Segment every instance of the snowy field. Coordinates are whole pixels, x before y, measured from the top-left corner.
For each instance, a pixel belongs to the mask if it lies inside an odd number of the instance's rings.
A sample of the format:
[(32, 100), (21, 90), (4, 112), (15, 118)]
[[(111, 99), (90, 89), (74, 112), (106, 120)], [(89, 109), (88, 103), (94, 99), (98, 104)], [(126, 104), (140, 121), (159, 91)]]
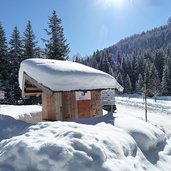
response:
[[(143, 102), (142, 98), (116, 97), (117, 105), (117, 112), (113, 114), (107, 114), (100, 118), (84, 119), (73, 122), (45, 122), (33, 123), (32, 119), (39, 121), (41, 120), (41, 106), (14, 106), (0, 105), (0, 171), (84, 171), (162, 171), (171, 171), (171, 111), (171, 100), (160, 100), (155, 103), (153, 99), (148, 99), (148, 124), (143, 121), (144, 117)], [(30, 122), (29, 124), (20, 120), (24, 120)]]
[[(165, 130), (167, 130), (171, 132), (171, 97), (158, 97), (156, 102), (155, 103), (154, 99), (150, 98), (147, 99), (148, 121), (155, 125), (162, 127), (164, 127)], [(140, 96), (138, 97), (134, 95), (129, 97), (118, 96), (116, 97), (117, 113), (119, 115), (127, 115), (136, 117), (141, 119), (144, 120), (145, 116), (144, 106), (144, 102), (143, 97)]]

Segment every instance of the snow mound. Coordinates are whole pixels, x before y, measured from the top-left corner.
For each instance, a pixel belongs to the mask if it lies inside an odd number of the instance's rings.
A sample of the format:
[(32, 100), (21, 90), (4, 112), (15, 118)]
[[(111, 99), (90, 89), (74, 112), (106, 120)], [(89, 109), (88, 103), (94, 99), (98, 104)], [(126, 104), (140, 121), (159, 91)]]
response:
[(29, 126), (29, 124), (22, 121), (16, 120), (13, 118), (9, 116), (1, 115), (0, 113), (0, 141), (4, 139), (6, 139), (10, 138), (14, 136), (20, 135), (23, 130), (27, 127)]
[[(8, 142), (2, 141), (1, 145), (5, 143), (6, 145), (2, 148), (0, 152), (1, 156), (0, 161), (0, 168), (2, 168), (2, 162), (3, 164), (3, 168), (10, 168), (11, 171), (15, 170), (19, 171), (28, 170), (42, 170), (40, 171), (49, 170), (54, 171), (58, 170), (67, 171), (76, 171), (81, 169), (89, 171), (100, 170), (110, 170), (118, 165), (116, 170), (125, 169), (127, 168), (126, 165), (133, 168), (127, 160), (127, 157), (134, 158), (136, 155), (137, 148), (135, 143), (133, 139), (128, 135), (121, 130), (114, 127), (110, 125), (90, 126), (82, 125), (74, 123), (67, 123), (57, 122), (52, 124), (50, 123), (42, 123), (32, 126), (28, 129), (27, 133), (18, 137), (11, 138)], [(111, 128), (111, 133), (106, 134), (107, 130)], [(18, 163), (24, 158), (20, 165)], [(119, 135), (122, 133), (123, 137)], [(101, 132), (97, 132), (98, 129)]]
[[(152, 171), (171, 171), (171, 166), (167, 163), (171, 162), (171, 146), (167, 142), (164, 133), (157, 128), (141, 121), (129, 119), (125, 117), (118, 117), (113, 120), (113, 124), (109, 124), (112, 118), (111, 114), (100, 118), (102, 120), (93, 119), (91, 124), (90, 119), (87, 121), (89, 125), (86, 125), (86, 121), (85, 119), (83, 124), (72, 122), (44, 122), (29, 126), (24, 128), (19, 135), (0, 141), (0, 170), (11, 171), (27, 171), (29, 170), (44, 171), (48, 170), (53, 171), (99, 171), (140, 171), (145, 170)], [(157, 148), (159, 143), (163, 145), (162, 149)], [(18, 125), (18, 123), (13, 122), (13, 125)], [(152, 152), (153, 156), (150, 155)]]
[(29, 59), (25, 60), (20, 64), (19, 77), (19, 84), (21, 89), (22, 89), (23, 81), (23, 74), (24, 72), (35, 80), (39, 83), (47, 87), (53, 91), (60, 91), (81, 90), (104, 89), (111, 88), (116, 88), (120, 91), (124, 91), (121, 85), (117, 82), (115, 78), (108, 74), (93, 68), (75, 62), (67, 61), (54, 60), (50, 59), (45, 59), (35, 58), (33, 59)]
[[(115, 126), (119, 128), (123, 129), (131, 135), (134, 139), (139, 147), (143, 152), (147, 152), (151, 150), (157, 149), (160, 145), (161, 144), (166, 144), (166, 137), (164, 133), (160, 129), (156, 129), (156, 127), (150, 124), (148, 124), (136, 118), (132, 117), (127, 118), (126, 116), (125, 120), (123, 116), (118, 118)], [(130, 124), (130, 123), (134, 123), (135, 124)]]
[(17, 105), (19, 106), (15, 105), (1, 105), (0, 108), (0, 114), (10, 116), (16, 119), (24, 121), (30, 123), (36, 123), (42, 121), (42, 106), (38, 105)]

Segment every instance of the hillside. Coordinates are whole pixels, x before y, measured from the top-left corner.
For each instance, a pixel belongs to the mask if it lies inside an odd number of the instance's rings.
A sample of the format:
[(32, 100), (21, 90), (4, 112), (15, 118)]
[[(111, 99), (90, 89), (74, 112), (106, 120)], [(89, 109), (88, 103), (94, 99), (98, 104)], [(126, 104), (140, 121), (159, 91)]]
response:
[(169, 21), (168, 24), (165, 25), (145, 32), (143, 32), (140, 34), (136, 34), (129, 37), (125, 38), (121, 40), (117, 43), (110, 47), (105, 49), (105, 50), (109, 50), (114, 56), (117, 56), (118, 55), (118, 51), (121, 55), (128, 55), (132, 53), (132, 52), (136, 50), (144, 52), (142, 51), (154, 52), (156, 49), (165, 48), (171, 43), (171, 25)]
[(144, 82), (147, 86), (147, 93), (149, 96), (164, 95), (171, 95), (171, 23), (169, 19), (167, 24), (158, 28), (138, 34), (131, 36), (120, 41), (116, 44), (110, 47), (94, 52), (93, 55), (83, 59), (76, 58), (76, 61), (84, 64), (98, 69), (108, 73), (114, 76), (117, 80), (124, 88), (125, 93), (132, 93), (134, 92), (142, 94), (143, 90)]

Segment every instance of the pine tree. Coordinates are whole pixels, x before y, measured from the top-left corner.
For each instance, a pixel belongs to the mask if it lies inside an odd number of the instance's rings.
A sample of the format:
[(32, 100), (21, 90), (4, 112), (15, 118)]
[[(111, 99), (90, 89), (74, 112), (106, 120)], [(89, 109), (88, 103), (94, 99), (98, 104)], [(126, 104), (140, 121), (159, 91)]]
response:
[(146, 63), (144, 73), (144, 82), (146, 85), (148, 90), (149, 82), (149, 74), (151, 63), (148, 58), (146, 61)]
[(167, 24), (171, 26), (171, 17), (169, 17), (167, 23)]
[(156, 101), (156, 96), (159, 95), (160, 91), (160, 80), (158, 74), (158, 72), (153, 62), (150, 67), (149, 76), (148, 87), (148, 91), (149, 95), (154, 95)]
[(143, 78), (141, 74), (138, 75), (138, 80), (136, 82), (136, 92), (140, 94), (143, 92), (144, 83)]
[(169, 71), (169, 82), (171, 86), (171, 56), (169, 55), (170, 56), (166, 56), (165, 60), (165, 64), (167, 64)]
[(0, 80), (0, 91), (3, 90), (4, 90), (4, 88), (2, 80)]
[(17, 27), (17, 25), (14, 29), (9, 43), (10, 45), (9, 49), (10, 63), (11, 64), (10, 67), (11, 72), (9, 76), (9, 82), (11, 86), (10, 85), (10, 90), (9, 94), (11, 103), (18, 104), (18, 101), (21, 97), (21, 91), (19, 87), (18, 79), (18, 75), (20, 64), (22, 60), (23, 52), (22, 39), (21, 41), (20, 33)]
[(69, 44), (66, 43), (66, 39), (64, 38), (63, 27), (61, 25), (61, 19), (57, 17), (56, 11), (53, 11), (52, 15), (53, 16), (49, 17), (49, 30), (45, 29), (46, 32), (49, 37), (50, 35), (50, 39), (48, 40), (43, 40), (47, 43), (45, 44), (47, 51), (47, 58), (52, 59), (62, 60), (66, 60), (68, 58), (69, 50)]
[(170, 74), (169, 68), (167, 64), (165, 64), (163, 71), (162, 84), (161, 83), (162, 87), (162, 94), (165, 95), (171, 95), (171, 87), (170, 78), (169, 80), (170, 76), (169, 72)]
[(120, 72), (121, 74), (121, 69), (122, 65), (116, 61), (114, 61), (112, 67), (114, 74), (115, 77), (117, 77)]
[(105, 49), (102, 54), (102, 55), (99, 65), (99, 69), (103, 71), (112, 75), (113, 75), (113, 70), (111, 66), (111, 57), (109, 51), (105, 51)]
[(137, 55), (136, 63), (137, 73), (142, 75), (143, 77), (145, 66), (145, 62), (144, 57), (141, 53), (138, 57)]
[(130, 64), (129, 75), (130, 77), (133, 90), (135, 90), (135, 84), (138, 77), (138, 73), (139, 75), (138, 70), (138, 63), (137, 58), (138, 60), (138, 55), (136, 51), (133, 53), (132, 59), (131, 57), (129, 62)]
[(117, 61), (120, 65), (122, 61), (122, 60), (119, 49), (117, 52), (116, 62)]
[(93, 58), (92, 57), (90, 66), (94, 68), (98, 69), (98, 65), (96, 59), (97, 58)]
[(127, 94), (131, 94), (133, 90), (132, 88), (132, 84), (129, 76), (128, 73), (125, 79), (124, 88), (124, 92), (129, 93)]
[(97, 63), (98, 65), (100, 61), (100, 52), (101, 51), (97, 50), (94, 55), (96, 59)]
[(163, 51), (161, 50), (157, 50), (157, 52), (155, 54), (154, 63), (158, 72), (158, 75), (160, 79), (161, 82), (162, 79), (163, 70), (164, 64), (164, 56), (165, 56)]
[(123, 58), (121, 63), (120, 70), (122, 71), (118, 71), (122, 73), (123, 77), (127, 77), (126, 76), (129, 70), (128, 65), (128, 59), (127, 58)]
[(117, 82), (122, 86), (124, 86), (124, 83), (122, 73), (121, 75), (120, 71), (116, 78)]
[(7, 81), (7, 76), (8, 74), (6, 68), (8, 68), (8, 52), (7, 48), (8, 50), (6, 39), (5, 33), (3, 27), (1, 23), (0, 24), (0, 79), (2, 83), (2, 84), (6, 84), (3, 82)]
[(23, 41), (23, 52), (24, 50), (23, 60), (26, 59), (30, 58), (37, 57), (38, 50), (37, 45), (37, 41), (35, 41), (36, 37), (34, 33), (33, 32), (32, 28), (31, 21), (29, 20), (26, 27), (24, 34)]
[[(10, 70), (8, 69), (9, 67), (8, 50), (8, 48), (6, 39), (5, 32), (1, 23), (0, 21), (0, 74), (1, 90), (4, 90), (7, 94), (8, 86), (9, 86), (8, 79), (9, 72)], [(7, 102), (7, 98), (3, 101), (6, 102)], [(6, 98), (6, 95), (5, 96)]]

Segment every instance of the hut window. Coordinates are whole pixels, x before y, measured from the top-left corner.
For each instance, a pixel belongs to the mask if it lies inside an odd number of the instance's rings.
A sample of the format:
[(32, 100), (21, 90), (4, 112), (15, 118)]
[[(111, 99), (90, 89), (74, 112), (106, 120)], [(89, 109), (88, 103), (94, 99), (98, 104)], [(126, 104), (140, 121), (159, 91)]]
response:
[(76, 93), (76, 99), (77, 101), (82, 100), (90, 100), (91, 99), (91, 95), (90, 91), (79, 91), (77, 92)]

